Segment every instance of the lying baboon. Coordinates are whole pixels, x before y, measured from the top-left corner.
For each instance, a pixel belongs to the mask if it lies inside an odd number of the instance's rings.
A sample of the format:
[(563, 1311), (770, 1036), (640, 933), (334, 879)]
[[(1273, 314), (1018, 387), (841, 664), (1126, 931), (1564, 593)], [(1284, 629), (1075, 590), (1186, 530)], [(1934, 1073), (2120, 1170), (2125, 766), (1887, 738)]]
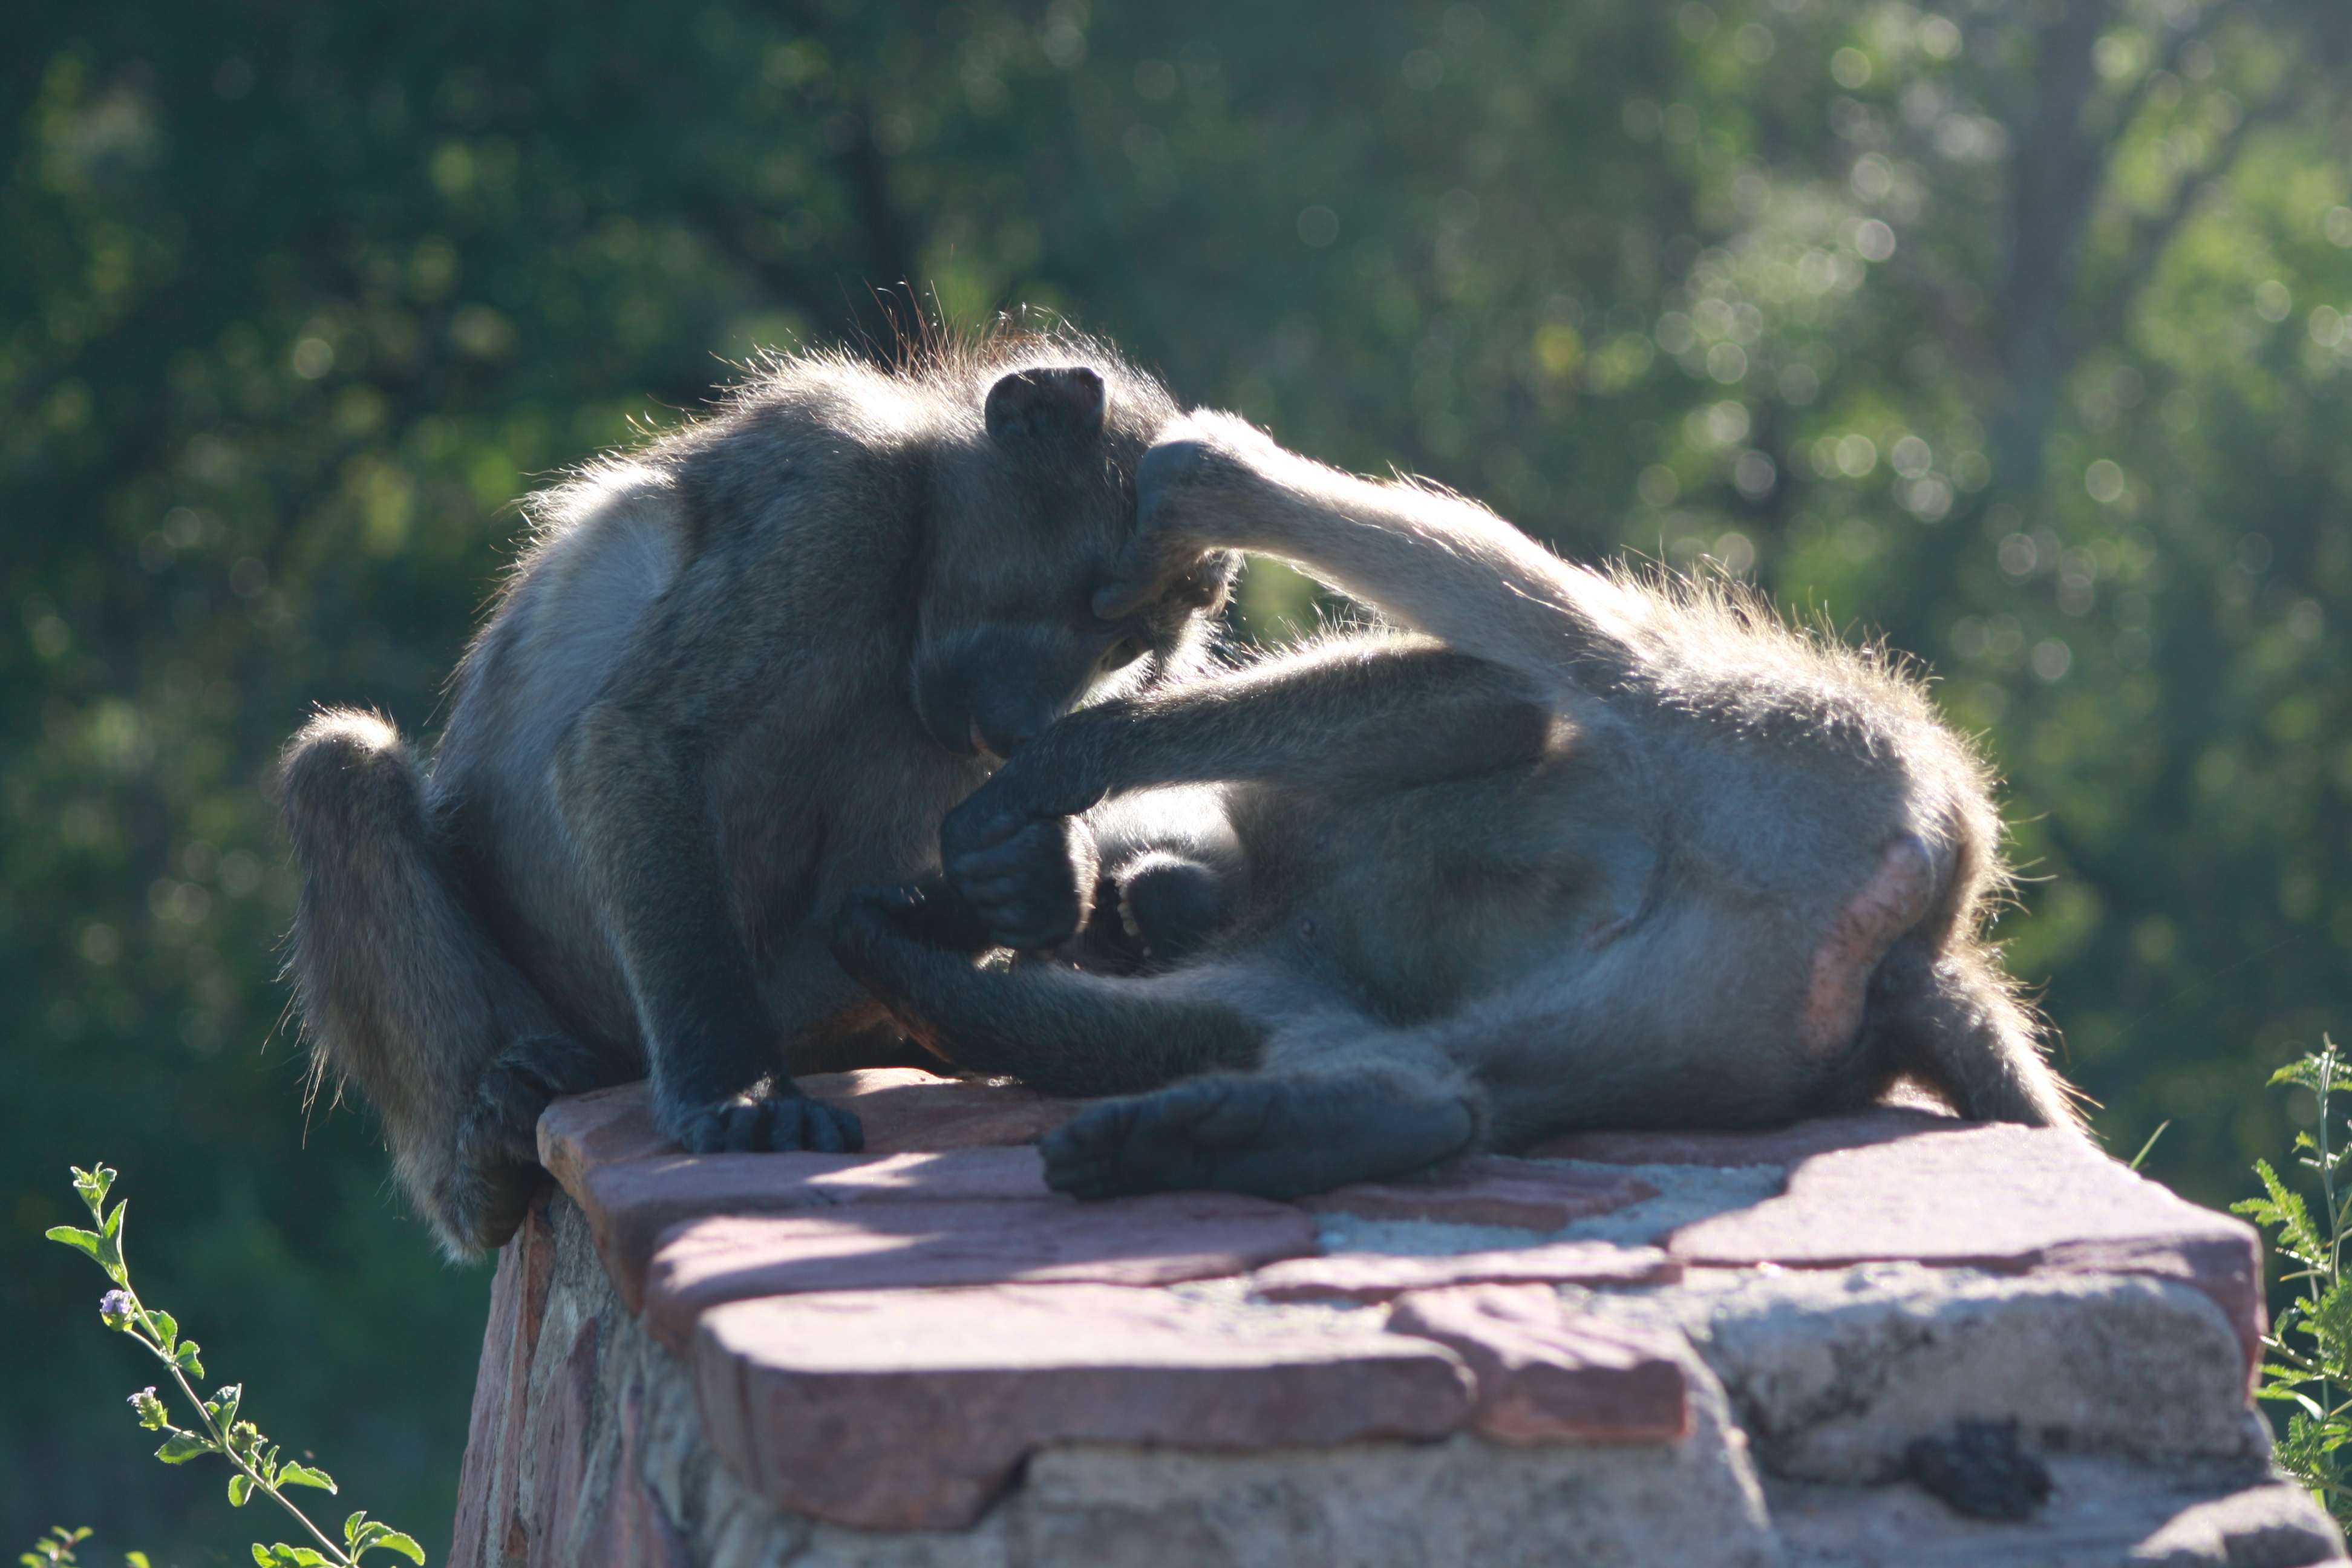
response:
[(280, 768), (284, 804), (305, 876), (289, 963), (319, 1072), (355, 1081), (384, 1117), (401, 1179), (453, 1257), (499, 1244), (530, 1193), (535, 1121), (550, 1097), (651, 1073), (660, 1125), (690, 1150), (856, 1149), (856, 1118), (803, 1098), (789, 1075), (872, 1061), (905, 1042), (826, 951), (836, 906), (857, 885), (920, 876), (933, 864), (936, 823), (1007, 755), (1086, 695), (1139, 691), (1196, 662), (1238, 557), (1206, 557), (1107, 619), (1091, 604), (1133, 532), (1133, 467), (1174, 407), (1160, 386), (1082, 339), (1023, 336), (933, 347), (895, 371), (824, 353), (773, 362), (713, 414), (633, 455), (605, 459), (528, 503), (538, 534), (456, 675), (450, 719), (428, 780), (389, 723), (364, 712), (323, 712), (291, 742)]
[[(918, 1038), (954, 1062), (1066, 1094), (1133, 1096), (1090, 1109), (1046, 1142), (1048, 1180), (1082, 1197), (1194, 1186), (1289, 1196), (1588, 1127), (1752, 1128), (1871, 1102), (1902, 1077), (1924, 1081), (1966, 1116), (2074, 1129), (2077, 1118), (1979, 931), (2002, 875), (1986, 769), (1886, 657), (1790, 631), (1744, 593), (1568, 565), (1475, 504), (1424, 487), (1351, 479), (1285, 451), (1234, 418), (1199, 414), (1173, 426), (1141, 462), (1139, 533), (1097, 610), (1123, 614), (1217, 549), (1282, 557), (1412, 631), (1339, 637), (1234, 671), (1088, 708), (1055, 723), (945, 820), (943, 886), (872, 891), (846, 909), (835, 951)], [(1148, 920), (1089, 910), (1097, 874), (1066, 822), (1170, 784), (1213, 791), (1233, 844), (1204, 857), (1194, 827), (1171, 855), (1200, 908), (1167, 959), (975, 965), (947, 936), (976, 927), (1012, 949), (1051, 950), (1078, 931), (1077, 957)], [(1147, 861), (1150, 836), (1128, 827), (1115, 860)]]

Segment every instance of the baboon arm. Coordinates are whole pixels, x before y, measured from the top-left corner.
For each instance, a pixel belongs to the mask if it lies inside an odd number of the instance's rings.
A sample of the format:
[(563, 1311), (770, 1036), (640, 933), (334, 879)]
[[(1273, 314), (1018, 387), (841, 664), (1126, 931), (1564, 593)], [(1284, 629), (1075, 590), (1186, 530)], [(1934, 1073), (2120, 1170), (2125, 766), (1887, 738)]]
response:
[(740, 1093), (782, 1067), (781, 1041), (761, 1002), (743, 934), (727, 907), (724, 879), (709, 826), (693, 805), (703, 795), (699, 763), (684, 739), (655, 731), (626, 708), (607, 704), (590, 710), (557, 766), (557, 784), (562, 810), (598, 896), (601, 914), (639, 1016), (656, 1094), (671, 1105), (700, 1104)]
[[(798, 674), (791, 631), (792, 606), (745, 584), (753, 565), (722, 552), (689, 562), (640, 627), (613, 684), (583, 711), (556, 754), (552, 773), (556, 802), (635, 1005), (666, 1131), (703, 1151), (777, 1136), (793, 1147), (789, 1130), (734, 1126), (753, 1111), (741, 1099), (765, 1082), (770, 1101), (799, 1099), (783, 1068), (785, 1045), (839, 1002), (834, 997), (794, 998), (781, 1011), (761, 994), (750, 942), (727, 878), (712, 816), (710, 768), (718, 747), (760, 695)], [(834, 1131), (809, 1128), (812, 1147), (834, 1142)]]
[(910, 937), (890, 910), (897, 889), (853, 898), (837, 924), (833, 950), (842, 965), (877, 995), (907, 1032), (951, 1063), (978, 1072), (1014, 1077), (1049, 1093), (1080, 1096), (1138, 1092), (1201, 1072), (1255, 1066), (1265, 1043), (1261, 1027), (1235, 1008), (1173, 993), (1168, 983), (1097, 976), (1044, 963), (1008, 969), (977, 967), (964, 954)]
[(1383, 645), (1352, 641), (1267, 661), (1233, 675), (1187, 683), (1162, 694), (1103, 703), (1064, 718), (1015, 755), (949, 822), (982, 819), (1012, 809), (1026, 818), (1073, 815), (1108, 796), (1166, 784), (1259, 781), (1318, 790), (1400, 789), (1475, 775), (1533, 760), (1554, 737), (1553, 712), (1513, 672), (1449, 648), (1402, 638)]
[(1139, 467), (1139, 531), (1097, 608), (1109, 614), (1146, 600), (1211, 549), (1236, 548), (1281, 557), (1347, 595), (1466, 652), (1555, 682), (1565, 672), (1603, 688), (1630, 673), (1651, 637), (1649, 603), (1597, 573), (1567, 563), (1476, 503), (1431, 488), (1354, 478), (1290, 453), (1233, 416), (1202, 412), (1169, 427)]

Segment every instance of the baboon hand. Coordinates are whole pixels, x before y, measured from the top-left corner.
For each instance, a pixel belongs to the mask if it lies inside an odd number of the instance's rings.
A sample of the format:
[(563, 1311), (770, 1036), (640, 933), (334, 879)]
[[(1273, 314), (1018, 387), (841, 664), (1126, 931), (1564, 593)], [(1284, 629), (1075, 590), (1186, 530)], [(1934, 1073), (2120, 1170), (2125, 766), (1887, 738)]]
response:
[(675, 1135), (688, 1152), (698, 1153), (783, 1152), (854, 1152), (864, 1149), (863, 1129), (856, 1115), (792, 1091), (738, 1095), (715, 1103), (690, 1107), (672, 1120)]
[(1253, 481), (1265, 463), (1283, 455), (1268, 437), (1232, 416), (1198, 411), (1167, 426), (1137, 466), (1138, 531), (1093, 602), (1097, 616), (1116, 621), (1160, 597), (1220, 546), (1248, 542), (1220, 536), (1233, 520), (1232, 500)]
[(1096, 871), (1092, 840), (1083, 822), (1073, 816), (1034, 816), (1009, 812), (969, 815), (960, 807), (942, 826), (942, 857), (947, 881), (996, 942), (1018, 951), (1032, 952), (1055, 948), (1069, 939), (1083, 922)]

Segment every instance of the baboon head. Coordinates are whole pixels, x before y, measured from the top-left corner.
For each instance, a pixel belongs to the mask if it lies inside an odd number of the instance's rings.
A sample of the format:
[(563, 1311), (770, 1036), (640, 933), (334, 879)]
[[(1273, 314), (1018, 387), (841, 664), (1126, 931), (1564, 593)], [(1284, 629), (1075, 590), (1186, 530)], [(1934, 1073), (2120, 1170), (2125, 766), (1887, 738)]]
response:
[(1079, 365), (1042, 365), (1003, 373), (984, 394), (981, 428), (943, 455), (937, 479), (913, 668), (914, 700), (926, 732), (949, 751), (1007, 756), (1083, 699), (1148, 685), (1199, 658), (1211, 618), (1223, 607), (1239, 565), (1238, 554), (1209, 557), (1159, 600), (1117, 620), (1097, 617), (1091, 601), (1133, 532), (1136, 516), (1133, 468), (1160, 426), (1177, 412), (1164, 390), (1134, 372)]

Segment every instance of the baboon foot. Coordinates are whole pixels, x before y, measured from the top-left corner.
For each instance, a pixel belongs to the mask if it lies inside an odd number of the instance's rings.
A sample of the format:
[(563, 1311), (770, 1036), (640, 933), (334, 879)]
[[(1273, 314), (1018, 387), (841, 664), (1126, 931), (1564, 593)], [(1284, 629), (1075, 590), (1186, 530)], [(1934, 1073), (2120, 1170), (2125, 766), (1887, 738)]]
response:
[(1231, 911), (1227, 889), (1213, 870), (1197, 863), (1169, 855), (1148, 856), (1119, 877), (1117, 915), (1124, 936), (1136, 943), (1139, 956), (1157, 965), (1171, 964), (1197, 950), (1225, 921)]
[(539, 1165), (536, 1137), (537, 1121), (552, 1099), (619, 1082), (621, 1075), (601, 1058), (568, 1037), (544, 1034), (518, 1040), (494, 1061), (477, 1085), (458, 1130), (455, 1157), (430, 1216), (452, 1257), (472, 1258), (500, 1246), (513, 1234), (529, 1205), (548, 1179)]
[(1228, 1075), (1197, 1079), (1147, 1096), (1108, 1101), (1089, 1110), (1046, 1138), (1042, 1144), (1047, 1184), (1057, 1191), (1089, 1199), (1172, 1190), (1223, 1190), (1286, 1199), (1359, 1181), (1406, 1174), (1464, 1150), (1475, 1131), (1470, 1108), (1457, 1100), (1412, 1097), (1384, 1079), (1313, 1079)]
[(588, 1048), (564, 1036), (546, 1035), (520, 1039), (492, 1062), (477, 1086), (460, 1135), (470, 1163), (538, 1163), (536, 1126), (552, 1099), (607, 1086), (620, 1080), (612, 1068)]
[(856, 1152), (865, 1147), (861, 1122), (854, 1114), (824, 1104), (795, 1091), (738, 1095), (718, 1103), (692, 1107), (663, 1119), (685, 1149), (696, 1153), (788, 1152)]

